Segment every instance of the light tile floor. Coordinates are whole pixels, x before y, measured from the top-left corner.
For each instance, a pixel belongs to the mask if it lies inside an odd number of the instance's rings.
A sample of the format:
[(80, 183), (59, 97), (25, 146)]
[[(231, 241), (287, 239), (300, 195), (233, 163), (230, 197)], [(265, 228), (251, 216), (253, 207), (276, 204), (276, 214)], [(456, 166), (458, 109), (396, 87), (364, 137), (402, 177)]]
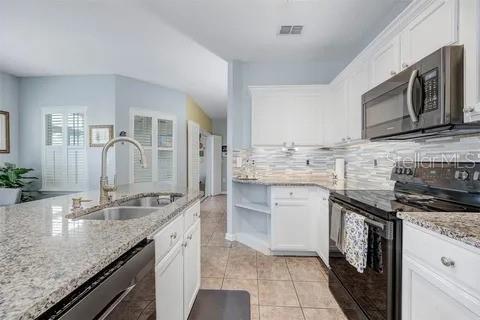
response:
[(210, 289), (246, 290), (250, 293), (252, 314), (250, 319), (274, 320), (347, 320), (328, 288), (327, 275), (322, 263), (316, 257), (277, 257), (264, 255), (238, 243), (225, 240), (226, 224), (226, 196), (216, 196), (203, 201), (201, 206), (202, 276), (201, 288)]

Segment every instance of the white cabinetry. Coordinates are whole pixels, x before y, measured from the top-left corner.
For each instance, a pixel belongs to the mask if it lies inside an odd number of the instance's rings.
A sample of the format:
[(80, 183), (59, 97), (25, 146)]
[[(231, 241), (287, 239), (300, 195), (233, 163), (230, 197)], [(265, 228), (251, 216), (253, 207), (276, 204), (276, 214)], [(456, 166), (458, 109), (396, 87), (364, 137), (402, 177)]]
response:
[(453, 44), (458, 41), (458, 0), (438, 0), (433, 2), (415, 18), (410, 23), (401, 34), (401, 58), (402, 70), (440, 48), (444, 46)]
[(329, 220), (329, 192), (320, 188), (318, 191), (319, 193), (312, 209), (314, 212), (316, 218), (315, 225), (316, 233), (315, 231), (316, 251), (317, 253), (327, 266), (329, 265), (329, 229), (330, 225)]
[(363, 64), (351, 73), (347, 81), (346, 91), (346, 99), (347, 103), (346, 112), (346, 139), (347, 141), (361, 138), (362, 124), (362, 96), (369, 88), (369, 74), (367, 64)]
[(187, 319), (194, 302), (200, 286), (200, 210), (199, 201), (191, 206), (181, 215), (164, 228), (154, 235), (155, 247), (155, 259), (156, 263), (155, 270), (156, 308), (157, 319), (182, 320)]
[(477, 270), (480, 263), (480, 250), (408, 223), (404, 223), (402, 271), (402, 320), (421, 320), (425, 319), (448, 320), (452, 319), (471, 320), (480, 318), (480, 275)]
[(346, 123), (346, 89), (347, 85), (345, 79), (331, 85), (331, 102), (328, 107), (326, 112), (324, 121), (325, 125), (325, 133), (324, 131), (325, 138), (324, 140), (325, 144), (330, 145), (337, 143), (346, 141), (347, 124)]
[(200, 286), (200, 250), (201, 246), (200, 241), (200, 220), (197, 221), (185, 234), (184, 247), (184, 301), (185, 319), (187, 319), (194, 302)]
[(155, 268), (155, 280), (156, 302), (156, 309), (157, 319), (182, 320), (184, 319), (184, 306), (183, 283), (183, 279), (184, 275), (183, 270), (183, 265), (182, 244), (178, 243), (161, 261)]
[(298, 251), (311, 251), (311, 238), (310, 227), (312, 224), (312, 216), (308, 204), (308, 200), (298, 200), (274, 199), (272, 211), (272, 229), (271, 250)]
[(327, 86), (310, 86), (280, 86), (250, 87), (252, 101), (251, 134), (251, 142), (252, 146), (280, 146), (286, 143), (289, 147), (293, 142), (296, 145), (310, 146), (323, 144), (323, 128), (322, 117), (324, 108), (328, 105), (326, 98), (328, 94)]
[(392, 40), (380, 47), (373, 55), (371, 59), (371, 86), (373, 87), (383, 82), (399, 72), (400, 70), (400, 36), (395, 36)]

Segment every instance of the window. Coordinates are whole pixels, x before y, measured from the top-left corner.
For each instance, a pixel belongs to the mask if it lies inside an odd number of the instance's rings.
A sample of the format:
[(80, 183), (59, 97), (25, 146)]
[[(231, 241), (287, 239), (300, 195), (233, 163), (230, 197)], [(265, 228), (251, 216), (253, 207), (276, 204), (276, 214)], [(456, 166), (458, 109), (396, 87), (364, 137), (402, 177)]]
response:
[(85, 189), (88, 181), (87, 174), (86, 143), (86, 122), (85, 120), (86, 108), (45, 108), (42, 112), (43, 131), (42, 154), (42, 190), (51, 191), (80, 191)]
[(138, 150), (130, 146), (131, 154), (130, 181), (135, 183), (142, 182), (158, 182), (170, 186), (176, 185), (176, 117), (145, 110), (132, 109), (130, 114), (131, 122), (131, 132), (133, 132), (133, 138), (139, 141), (144, 148), (147, 159), (147, 168), (142, 168), (140, 161), (140, 156)]

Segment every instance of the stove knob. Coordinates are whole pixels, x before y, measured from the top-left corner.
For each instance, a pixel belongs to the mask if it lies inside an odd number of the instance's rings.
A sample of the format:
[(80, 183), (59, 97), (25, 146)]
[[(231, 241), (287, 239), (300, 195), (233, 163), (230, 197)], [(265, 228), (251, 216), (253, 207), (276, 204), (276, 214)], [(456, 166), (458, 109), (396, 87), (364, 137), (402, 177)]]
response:
[(396, 173), (398, 174), (402, 174), (403, 172), (403, 168), (400, 168), (400, 167), (396, 169)]
[(406, 169), (405, 170), (405, 174), (409, 175), (413, 175), (413, 170), (409, 168), (408, 168)]
[(466, 171), (456, 171), (455, 173), (455, 177), (456, 179), (464, 181), (468, 179), (469, 175), (470, 174)]
[(480, 177), (480, 171), (475, 171), (473, 176), (473, 180), (476, 181), (478, 181)]

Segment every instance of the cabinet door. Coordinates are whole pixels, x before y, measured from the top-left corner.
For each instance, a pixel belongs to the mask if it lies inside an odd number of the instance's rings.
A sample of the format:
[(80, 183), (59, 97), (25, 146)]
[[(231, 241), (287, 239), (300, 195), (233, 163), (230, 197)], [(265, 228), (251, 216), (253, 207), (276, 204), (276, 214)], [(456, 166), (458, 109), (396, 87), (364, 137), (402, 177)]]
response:
[(180, 241), (167, 255), (160, 263), (156, 265), (155, 270), (156, 311), (156, 320), (184, 320), (184, 299), (183, 276), (183, 262), (182, 245)]
[(340, 81), (332, 86), (330, 99), (331, 103), (326, 107), (324, 127), (325, 144), (334, 144), (340, 142), (345, 142), (347, 134), (346, 113), (346, 81)]
[(426, 319), (445, 320), (468, 320), (479, 319), (480, 315), (480, 307), (478, 298), (470, 296), (454, 284), (438, 275), (409, 256), (404, 255), (403, 259), (402, 288), (402, 320), (422, 320)]
[[(287, 143), (293, 142), (297, 145), (302, 146), (307, 146), (322, 145), (324, 141), (323, 136), (321, 111), (322, 103), (321, 95), (309, 94), (292, 94), (288, 99), (290, 102), (290, 110), (288, 118), (288, 133), (289, 138)], [(327, 104), (323, 103), (323, 107)]]
[(329, 196), (328, 192), (323, 191), (319, 193), (319, 205), (315, 209), (317, 217), (316, 229), (317, 253), (325, 264), (328, 266), (329, 264), (329, 207), (329, 202), (328, 200)]
[(347, 128), (347, 140), (356, 139), (361, 139), (362, 121), (362, 96), (369, 88), (369, 77), (368, 68), (364, 65), (350, 75), (348, 79), (347, 92), (347, 108), (346, 112)]
[(184, 301), (185, 319), (187, 319), (200, 287), (200, 252), (201, 248), (200, 241), (200, 220), (199, 220), (185, 233), (184, 252)]
[(310, 247), (311, 240), (310, 229), (312, 221), (308, 203), (307, 201), (285, 200), (274, 200), (271, 216), (271, 242), (272, 250), (299, 251), (311, 251), (311, 245)]
[(252, 92), (252, 101), (251, 142), (252, 146), (281, 145), (289, 140), (287, 127), (288, 121), (288, 117), (287, 113), (288, 109), (288, 102), (282, 94), (256, 93)]
[(400, 37), (396, 36), (387, 44), (376, 51), (372, 58), (371, 65), (371, 82), (372, 87), (373, 87), (383, 82), (399, 72), (400, 68)]
[(401, 34), (402, 67), (403, 69), (413, 64), (431, 53), (444, 46), (452, 44), (458, 41), (458, 0), (436, 0), (431, 3), (428, 8), (412, 21)]

